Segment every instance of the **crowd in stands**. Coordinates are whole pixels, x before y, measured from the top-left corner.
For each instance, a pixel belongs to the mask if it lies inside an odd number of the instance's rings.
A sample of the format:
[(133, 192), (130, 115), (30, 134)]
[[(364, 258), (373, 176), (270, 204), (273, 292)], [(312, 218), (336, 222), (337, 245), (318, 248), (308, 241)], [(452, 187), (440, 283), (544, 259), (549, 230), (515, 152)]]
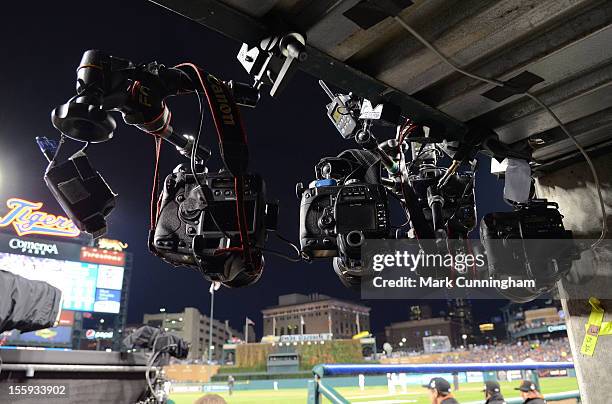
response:
[(428, 363), (434, 361), (438, 363), (502, 363), (532, 361), (537, 362), (566, 361), (572, 361), (571, 349), (567, 337), (562, 338), (509, 342), (498, 342), (493, 344), (477, 345), (471, 345), (466, 348), (456, 349), (443, 353), (427, 354), (415, 351), (396, 351), (387, 357), (396, 359), (403, 363)]
[(478, 345), (469, 347), (469, 349), (456, 350), (443, 354), (441, 360), (445, 363), (485, 362), (492, 363), (521, 362), (528, 360), (536, 362), (565, 361), (571, 361), (571, 351), (568, 339), (564, 338), (548, 339), (540, 341), (520, 341), (512, 343), (499, 343), (488, 345)]

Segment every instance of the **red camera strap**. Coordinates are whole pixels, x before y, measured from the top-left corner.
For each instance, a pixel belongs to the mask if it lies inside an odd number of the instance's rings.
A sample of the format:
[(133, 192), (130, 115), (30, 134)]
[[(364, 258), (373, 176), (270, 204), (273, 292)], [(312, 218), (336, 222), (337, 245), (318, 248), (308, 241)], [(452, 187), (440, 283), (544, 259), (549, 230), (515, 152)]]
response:
[(200, 84), (208, 101), (218, 137), (220, 153), (225, 166), (234, 177), (234, 189), (236, 197), (236, 217), (240, 235), (242, 252), (245, 263), (250, 264), (252, 260), (244, 199), (244, 180), (247, 170), (249, 157), (246, 133), (244, 129), (242, 119), (238, 108), (229, 89), (226, 84), (212, 75), (201, 70), (196, 66), (190, 63), (186, 63), (175, 66), (177, 68), (190, 68), (197, 76)]

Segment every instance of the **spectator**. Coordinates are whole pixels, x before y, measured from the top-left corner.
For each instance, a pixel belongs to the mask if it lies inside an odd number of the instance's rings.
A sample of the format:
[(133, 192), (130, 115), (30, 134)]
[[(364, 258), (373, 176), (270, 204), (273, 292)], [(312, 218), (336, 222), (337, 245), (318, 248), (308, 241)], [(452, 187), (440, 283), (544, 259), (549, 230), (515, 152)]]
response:
[(485, 404), (507, 404), (501, 392), (501, 388), (499, 383), (495, 381), (486, 381), (483, 392), (485, 393)]
[(226, 404), (226, 402), (221, 396), (214, 394), (205, 394), (207, 395), (201, 397), (196, 400), (193, 404)]
[(455, 399), (450, 391), (451, 387), (449, 382), (443, 378), (436, 377), (431, 379), (431, 380), (428, 384), (423, 386), (423, 387), (427, 388), (430, 394), (431, 402), (433, 404), (459, 404), (459, 402)]
[(528, 380), (523, 380), (518, 388), (514, 389), (520, 391), (521, 397), (524, 401), (523, 400), (523, 404), (547, 404), (543, 397), (537, 389), (535, 385), (532, 381)]

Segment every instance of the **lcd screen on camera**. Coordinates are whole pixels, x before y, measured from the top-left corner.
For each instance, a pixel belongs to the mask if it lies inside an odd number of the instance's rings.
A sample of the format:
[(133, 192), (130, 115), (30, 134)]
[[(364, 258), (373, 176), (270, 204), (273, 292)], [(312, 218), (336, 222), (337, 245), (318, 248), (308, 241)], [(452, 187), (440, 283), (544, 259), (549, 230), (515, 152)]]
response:
[(345, 205), (339, 206), (336, 213), (337, 227), (337, 231), (341, 233), (353, 230), (372, 230), (376, 229), (376, 211), (374, 206), (370, 204), (358, 204), (356, 205)]
[[(237, 222), (236, 203), (233, 199), (228, 201), (216, 201), (212, 207), (205, 214), (202, 232), (219, 232), (218, 228), (215, 224), (211, 216), (212, 213), (217, 223), (222, 230), (228, 232), (235, 232), (239, 231)], [(250, 232), (254, 231), (255, 209), (255, 201), (245, 201), (245, 212), (247, 217), (248, 231)]]

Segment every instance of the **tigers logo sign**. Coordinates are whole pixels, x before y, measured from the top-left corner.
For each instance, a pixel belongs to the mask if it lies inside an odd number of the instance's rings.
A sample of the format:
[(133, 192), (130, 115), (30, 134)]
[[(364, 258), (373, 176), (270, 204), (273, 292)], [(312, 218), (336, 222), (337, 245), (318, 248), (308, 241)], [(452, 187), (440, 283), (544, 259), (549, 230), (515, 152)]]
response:
[(12, 225), (15, 231), (19, 236), (34, 235), (42, 235), (72, 238), (79, 236), (80, 231), (73, 222), (66, 217), (47, 213), (41, 210), (43, 202), (34, 202), (18, 198), (10, 198), (5, 202), (9, 210), (4, 216), (0, 216), (0, 227), (7, 227)]

